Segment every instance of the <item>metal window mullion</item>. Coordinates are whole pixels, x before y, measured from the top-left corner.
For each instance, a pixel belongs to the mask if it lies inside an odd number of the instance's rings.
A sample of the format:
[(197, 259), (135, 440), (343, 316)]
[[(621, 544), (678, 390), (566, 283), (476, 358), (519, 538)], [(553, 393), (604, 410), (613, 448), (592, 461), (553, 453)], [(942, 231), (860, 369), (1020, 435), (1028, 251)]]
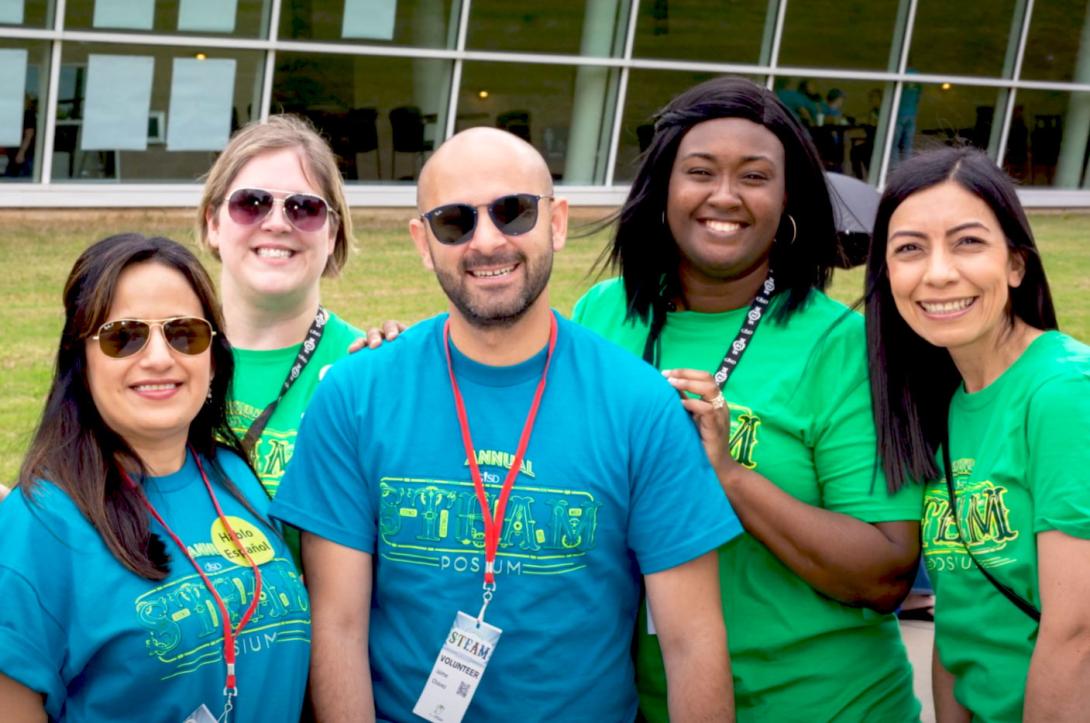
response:
[[(1017, 87), (1010, 87), (1008, 91), (998, 146), (996, 162), (999, 167), (1003, 166), (1012, 118), (1018, 92)], [(1023, 20), (1011, 80), (1016, 81), (1020, 79), (1024, 56), (1034, 5), (1034, 0), (1026, 0)]]
[(45, 130), (42, 147), (40, 183), (44, 185), (52, 183), (53, 153), (55, 138), (57, 104), (59, 99), (59, 81), (63, 48), (63, 42), (60, 34), (63, 29), (64, 16), (66, 11), (66, 0), (57, 0), (55, 5), (54, 30), (57, 34), (50, 47), (50, 62), (45, 119)]
[(270, 41), (261, 39), (233, 38), (212, 36), (189, 36), (154, 34), (143, 34), (112, 32), (102, 32), (78, 30), (65, 30), (60, 33), (62, 40), (90, 43), (109, 43), (125, 45), (147, 45), (249, 50), (264, 50), (271, 47)]
[(450, 88), (444, 137), (440, 139), (440, 143), (453, 135), (456, 128), (456, 120), (461, 82), (462, 70), (468, 26), (468, 22), (471, 9), (472, 0), (463, 0), (460, 10), (458, 32), (456, 44), (456, 53), (450, 79)]
[(901, 53), (898, 63), (898, 72), (899, 78), (896, 82), (893, 101), (890, 111), (890, 121), (887, 128), (877, 187), (881, 190), (884, 186), (888, 172), (893, 140), (897, 126), (897, 120), (908, 60), (911, 48), (917, 5), (917, 0), (909, 0), (909, 7), (905, 23), (905, 29), (902, 44)]
[(768, 68), (766, 86), (771, 91), (774, 85), (774, 80), (778, 66), (780, 50), (782, 42), (782, 36), (785, 19), (788, 7), (788, 0), (781, 0), (778, 8), (770, 55), (768, 62)]
[(620, 138), (627, 96), (627, 89), (634, 46), (634, 41), (639, 12), (640, 0), (632, 0), (630, 4), (630, 14), (628, 20), (624, 51), (622, 58), (624, 62), (620, 69), (620, 76), (617, 88), (617, 95), (609, 148), (607, 158), (604, 185), (608, 188), (614, 184), (616, 162), (619, 151)]
[(0, 40), (14, 39), (23, 40), (58, 40), (61, 34), (58, 29), (10, 27), (0, 30)]
[(262, 79), (262, 86), (259, 110), (259, 117), (262, 122), (266, 122), (270, 114), (272, 93), (277, 51), (276, 47), (279, 37), (280, 16), (282, 9), (281, 0), (272, 0), (270, 15), (268, 38), (270, 45), (266, 53), (264, 75)]

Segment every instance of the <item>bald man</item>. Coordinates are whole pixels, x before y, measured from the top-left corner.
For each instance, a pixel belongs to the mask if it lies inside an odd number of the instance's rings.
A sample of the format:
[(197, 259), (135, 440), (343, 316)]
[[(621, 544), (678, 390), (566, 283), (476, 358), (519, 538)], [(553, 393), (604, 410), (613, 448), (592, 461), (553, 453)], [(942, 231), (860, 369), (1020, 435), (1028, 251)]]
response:
[(271, 514), (303, 530), (303, 557), (313, 614), (311, 690), (319, 721), (426, 720), (632, 721), (638, 708), (630, 646), (643, 584), (667, 665), (671, 717), (675, 720), (729, 720), (733, 705), (715, 549), (741, 531), (675, 392), (653, 368), (559, 316), (548, 305), (548, 284), (553, 257), (566, 240), (568, 205), (554, 194), (547, 164), (532, 146), (503, 131), (481, 128), (459, 133), (439, 148), (423, 168), (418, 189), (419, 215), (408, 228), (425, 267), (434, 272), (449, 301), (449, 311), (410, 328), (397, 342), (335, 364), (312, 401)]

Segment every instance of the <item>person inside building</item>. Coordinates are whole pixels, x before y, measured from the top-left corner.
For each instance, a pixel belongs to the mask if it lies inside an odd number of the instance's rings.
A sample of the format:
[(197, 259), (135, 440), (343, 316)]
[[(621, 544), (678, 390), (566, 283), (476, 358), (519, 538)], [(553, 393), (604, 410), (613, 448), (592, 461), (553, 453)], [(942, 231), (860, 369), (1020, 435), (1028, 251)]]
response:
[(212, 720), (229, 715), (230, 721), (298, 721), (303, 702), (309, 654), (310, 622), (308, 597), (285, 543), (265, 515), (270, 503), (226, 420), (226, 404), (234, 363), (210, 277), (190, 251), (174, 241), (128, 233), (93, 243), (76, 261), (64, 289), (64, 326), (45, 408), (22, 465), (17, 487), (0, 507), (0, 707), (5, 721)]
[(936, 593), (933, 685), (936, 713), (940, 721), (1081, 720), (1090, 708), (1090, 449), (1090, 347), (1058, 331), (1056, 314), (1039, 252), (1011, 180), (982, 152), (971, 148), (942, 148), (908, 159), (891, 174), (879, 206), (867, 270), (867, 326), (878, 449), (887, 478), (897, 484), (926, 483), (923, 529), (924, 558)]
[[(264, 486), (274, 496), (293, 452), (298, 427), (306, 407), (324, 373), (333, 362), (347, 355), (351, 345), (365, 334), (320, 305), (320, 279), (335, 276), (347, 261), (353, 225), (333, 151), (308, 122), (296, 116), (280, 115), (242, 127), (231, 139), (207, 175), (198, 211), (199, 238), (221, 263), (220, 283), (226, 327), (235, 354), (236, 372), (228, 412), (232, 428), (243, 439)], [(392, 321), (366, 335), (371, 345), (395, 338), (401, 326)], [(285, 534), (298, 560), (298, 532), (288, 529)]]
[(568, 203), (555, 195), (547, 163), (529, 143), (499, 128), (472, 128), (453, 136), (425, 163), (417, 192), (420, 215), (409, 223), (416, 249), (450, 300), (449, 312), (412, 326), (396, 342), (336, 364), (316, 393), (302, 424), (296, 452), (272, 511), (274, 516), (303, 529), (303, 559), (315, 617), (310, 691), (320, 720), (446, 720), (633, 720), (638, 708), (630, 641), (644, 584), (669, 668), (669, 708), (676, 720), (727, 721), (734, 707), (716, 567), (716, 548), (741, 531), (674, 391), (652, 368), (550, 310), (548, 288), (553, 256), (566, 243)]
[(4, 171), (4, 177), (10, 179), (29, 180), (34, 174), (34, 153), (36, 141), (37, 121), (37, 103), (36, 99), (27, 94), (24, 103), (24, 110), (22, 116), (22, 128), (18, 145), (5, 149), (7, 161)]
[[(892, 494), (875, 467), (863, 319), (823, 293), (838, 254), (833, 212), (818, 155), (802, 125), (771, 92), (745, 79), (722, 77), (692, 87), (667, 104), (657, 116), (654, 136), (620, 214), (608, 256), (620, 276), (595, 285), (577, 304), (572, 318), (656, 365), (685, 397), (682, 403), (693, 415), (722, 488), (745, 527), (745, 533), (719, 549), (720, 576), (739, 720), (910, 721), (919, 718), (912, 673), (893, 611), (908, 591), (918, 563), (921, 490), (911, 486)], [(667, 719), (661, 640), (641, 624), (638, 634), (638, 677), (643, 715), (654, 722)]]

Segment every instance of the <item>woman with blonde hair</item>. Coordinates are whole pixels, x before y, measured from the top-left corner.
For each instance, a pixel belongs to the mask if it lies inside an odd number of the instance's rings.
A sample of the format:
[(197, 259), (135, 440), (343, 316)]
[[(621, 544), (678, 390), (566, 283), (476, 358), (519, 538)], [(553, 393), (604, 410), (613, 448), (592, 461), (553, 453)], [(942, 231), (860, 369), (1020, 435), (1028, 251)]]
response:
[[(220, 284), (227, 332), (235, 352), (236, 372), (228, 414), (232, 427), (243, 440), (264, 486), (274, 496), (293, 450), (296, 434), (303, 412), (327, 367), (349, 353), (349, 346), (365, 335), (320, 304), (320, 279), (336, 276), (346, 263), (352, 238), (352, 222), (336, 160), (330, 148), (307, 121), (295, 116), (280, 115), (242, 127), (232, 138), (207, 175), (198, 213), (199, 239), (221, 262)], [(397, 335), (397, 325), (391, 322), (367, 335), (373, 345)], [(298, 534), (288, 530), (289, 541), (298, 559)]]

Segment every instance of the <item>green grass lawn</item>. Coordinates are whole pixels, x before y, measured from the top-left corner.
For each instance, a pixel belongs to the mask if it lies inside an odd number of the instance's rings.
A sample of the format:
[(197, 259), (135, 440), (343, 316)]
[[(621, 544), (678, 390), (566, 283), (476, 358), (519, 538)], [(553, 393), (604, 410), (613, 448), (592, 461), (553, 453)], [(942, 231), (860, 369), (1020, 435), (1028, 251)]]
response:
[[(168, 236), (195, 246), (188, 215), (172, 212), (130, 212), (112, 215), (68, 212), (36, 212), (0, 214), (0, 325), (4, 340), (0, 351), (0, 483), (13, 484), (24, 449), (40, 414), (63, 319), (61, 300), (62, 285), (77, 255), (91, 242), (112, 233), (129, 230)], [(432, 274), (422, 268), (404, 226), (408, 212), (387, 211), (356, 216), (357, 245), (341, 278), (324, 281), (323, 303), (357, 326), (366, 327), (392, 317), (412, 323), (445, 308), (445, 300)], [(1062, 328), (1080, 339), (1090, 340), (1090, 248), (1087, 235), (1089, 216), (1073, 214), (1038, 214), (1031, 217), (1051, 283)], [(586, 238), (569, 239), (568, 245), (556, 258), (551, 289), (552, 304), (567, 314), (579, 296), (593, 281), (592, 268), (606, 241), (604, 233)], [(838, 273), (831, 294), (848, 302), (860, 296), (862, 270)], [(218, 276), (218, 264), (201, 251), (201, 258)]]

